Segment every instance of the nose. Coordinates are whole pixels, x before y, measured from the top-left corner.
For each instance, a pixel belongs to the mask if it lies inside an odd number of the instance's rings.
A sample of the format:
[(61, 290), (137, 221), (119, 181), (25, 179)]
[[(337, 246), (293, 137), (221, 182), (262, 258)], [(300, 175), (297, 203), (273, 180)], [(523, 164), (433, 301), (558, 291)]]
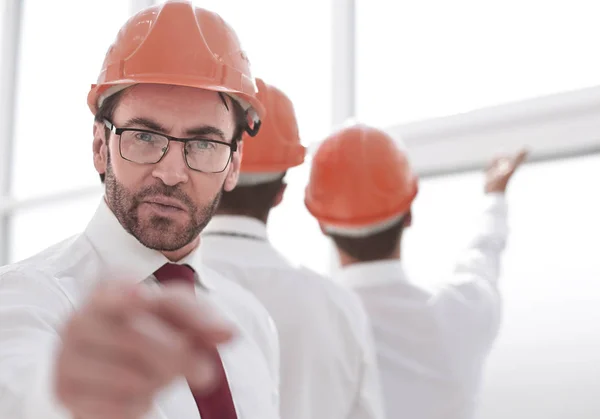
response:
[(171, 142), (165, 156), (162, 159), (159, 163), (155, 164), (152, 174), (155, 177), (160, 179), (165, 185), (172, 186), (182, 183), (186, 183), (189, 179), (189, 168), (187, 167), (183, 153), (184, 148), (184, 144), (182, 143)]

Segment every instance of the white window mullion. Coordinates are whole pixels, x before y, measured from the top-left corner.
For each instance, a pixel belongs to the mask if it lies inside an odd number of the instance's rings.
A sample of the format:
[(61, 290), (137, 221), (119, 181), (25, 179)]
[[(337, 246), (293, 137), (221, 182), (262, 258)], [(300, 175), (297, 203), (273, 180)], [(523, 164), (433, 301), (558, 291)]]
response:
[[(2, 15), (2, 32), (0, 56), (0, 107), (0, 202), (6, 201), (10, 195), (13, 169), (12, 165), (16, 94), (16, 90), (18, 70), (18, 58), (21, 32), (22, 12), (22, 0), (5, 0)], [(0, 210), (0, 266), (8, 262), (9, 254), (8, 244), (9, 240), (9, 212)]]

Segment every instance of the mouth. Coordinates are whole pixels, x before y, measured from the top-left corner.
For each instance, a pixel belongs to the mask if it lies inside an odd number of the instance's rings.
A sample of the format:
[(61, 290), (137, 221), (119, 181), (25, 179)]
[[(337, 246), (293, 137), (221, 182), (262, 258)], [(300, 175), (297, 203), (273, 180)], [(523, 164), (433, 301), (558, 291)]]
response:
[(186, 211), (186, 207), (179, 201), (177, 200), (164, 197), (152, 197), (144, 200), (144, 203), (163, 209), (173, 210)]

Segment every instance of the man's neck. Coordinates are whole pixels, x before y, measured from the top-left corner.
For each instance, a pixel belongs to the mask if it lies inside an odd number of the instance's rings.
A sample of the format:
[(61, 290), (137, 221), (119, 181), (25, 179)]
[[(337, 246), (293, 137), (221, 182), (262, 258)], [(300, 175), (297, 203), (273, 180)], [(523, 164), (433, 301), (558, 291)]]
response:
[[(339, 260), (342, 267), (350, 266), (356, 264), (363, 263), (365, 262), (352, 257), (344, 252), (342, 250), (338, 249)], [(401, 253), (399, 248), (398, 248), (388, 256), (380, 258), (374, 261), (379, 261), (400, 260), (401, 258)]]

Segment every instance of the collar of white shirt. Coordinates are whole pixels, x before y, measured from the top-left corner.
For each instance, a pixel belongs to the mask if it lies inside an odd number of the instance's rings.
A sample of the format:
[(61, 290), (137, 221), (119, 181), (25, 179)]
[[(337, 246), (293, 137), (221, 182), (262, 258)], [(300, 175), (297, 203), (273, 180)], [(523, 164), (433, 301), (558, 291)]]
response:
[(408, 280), (400, 260), (383, 260), (381, 261), (365, 262), (353, 264), (339, 269), (335, 276), (336, 282), (340, 282), (352, 288), (363, 288), (372, 286), (385, 285), (392, 283), (405, 282)]
[[(208, 266), (218, 270), (225, 264), (229, 266), (233, 265), (247, 269), (281, 269), (285, 270), (294, 269), (298, 267), (277, 250), (268, 240), (267, 229), (264, 223), (252, 217), (224, 215), (216, 215), (202, 233), (200, 252), (203, 260)], [(216, 262), (220, 266), (214, 266)]]
[(267, 241), (267, 232), (266, 225), (261, 221), (252, 217), (232, 215), (219, 215), (213, 217), (213, 218), (204, 230), (202, 235), (213, 236), (225, 233), (225, 235), (231, 234), (234, 235), (245, 236), (263, 241)]
[[(134, 236), (127, 232), (107, 205), (103, 198), (100, 204), (85, 230), (84, 234), (95, 249), (110, 275), (119, 278), (128, 277), (138, 279), (142, 281), (151, 276), (164, 264), (170, 262), (162, 253), (144, 246)], [(193, 268), (197, 273), (196, 277), (199, 283), (202, 277), (201, 285), (210, 290), (214, 288), (214, 284), (209, 283), (211, 275), (202, 275), (205, 269), (200, 260), (198, 248), (176, 263), (187, 264)]]

